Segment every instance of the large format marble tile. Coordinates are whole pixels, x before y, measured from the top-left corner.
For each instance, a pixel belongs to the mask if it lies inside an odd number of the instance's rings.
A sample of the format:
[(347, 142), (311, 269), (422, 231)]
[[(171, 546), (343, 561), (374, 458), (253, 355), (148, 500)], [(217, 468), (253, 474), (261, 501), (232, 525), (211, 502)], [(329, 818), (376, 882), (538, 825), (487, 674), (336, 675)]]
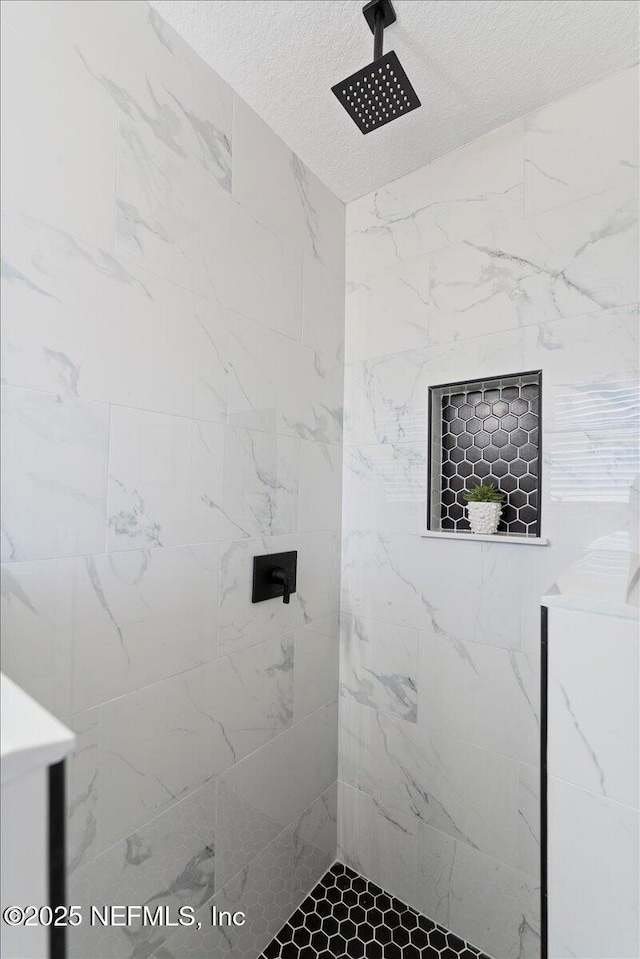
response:
[(541, 781), (539, 768), (521, 763), (519, 767), (519, 817), (517, 867), (528, 876), (539, 879), (541, 871), (541, 853), (540, 830), (541, 823), (540, 806)]
[(131, 833), (187, 795), (233, 762), (233, 750), (226, 737), (224, 728), (203, 708), (209, 684), (206, 667), (199, 668), (129, 694), (100, 707), (100, 732), (101, 758), (98, 809), (98, 832), (100, 848), (106, 848)]
[(300, 720), (279, 738), (284, 742), (287, 774), (280, 788), (285, 790), (279, 808), (281, 817), (293, 824), (316, 798), (325, 792), (337, 780), (338, 754), (338, 703), (333, 701)]
[[(174, 919), (180, 906), (189, 906), (196, 909), (210, 899), (215, 890), (215, 848), (216, 786), (212, 783), (203, 786), (142, 828), (130, 835), (74, 874), (71, 883), (71, 899), (86, 911), (92, 906), (100, 908), (110, 905), (145, 905), (152, 911), (160, 907), (170, 908)], [(88, 921), (70, 932), (70, 955), (79, 959), (107, 959), (111, 957), (148, 957), (173, 930), (165, 925), (145, 926), (135, 921), (131, 926), (91, 926)]]
[(415, 533), (426, 527), (427, 481), (426, 441), (423, 435), (421, 441), (388, 443), (344, 448), (343, 510), (349, 526), (353, 528), (374, 530), (382, 532)]
[[(197, 925), (176, 931), (154, 954), (155, 959), (200, 959), (204, 956), (214, 956), (218, 959), (255, 959), (287, 920), (293, 909), (293, 829), (287, 829), (271, 842), (250, 864), (242, 868), (196, 915)], [(241, 925), (213, 925), (211, 919), (211, 906), (216, 906), (218, 911), (243, 912), (247, 920)]]
[(217, 623), (219, 551), (217, 546), (196, 546), (162, 550), (135, 551), (11, 565), (3, 569), (3, 607), (5, 668), (59, 716), (81, 711), (215, 658), (217, 654)]
[(229, 422), (233, 425), (328, 443), (342, 441), (342, 366), (306, 346), (264, 328), (243, 317), (234, 316), (231, 323), (229, 347), (230, 380), (229, 385)]
[(211, 718), (212, 724), (223, 732), (226, 744), (231, 751), (233, 762), (237, 762), (290, 727), (293, 721), (294, 641), (292, 636), (286, 635), (268, 640), (258, 645), (211, 663), (206, 668), (206, 687), (199, 707)]
[(345, 367), (345, 409), (344, 436), (345, 448), (350, 446), (377, 443), (393, 443), (405, 441), (424, 441), (427, 417), (426, 362), (426, 351), (417, 350), (369, 360), (347, 363)]
[(416, 854), (417, 858), (416, 885), (411, 903), (431, 919), (450, 928), (450, 880), (458, 846), (457, 840), (430, 826), (420, 823), (416, 827)]
[(438, 343), (557, 318), (577, 315), (638, 302), (638, 205), (636, 184), (630, 183), (578, 201), (569, 206), (514, 223), (434, 253), (431, 257), (431, 309), (429, 321), (430, 340)]
[(375, 798), (340, 781), (338, 802), (339, 816), (338, 859), (404, 902), (412, 903), (415, 898), (417, 871), (417, 835), (420, 827), (417, 821), (411, 817), (388, 812)]
[(435, 632), (456, 647), (465, 640), (514, 649), (520, 646), (519, 605), (520, 601), (520, 577), (517, 547), (504, 544), (456, 542), (423, 538), (418, 535), (388, 534), (352, 530), (345, 533), (343, 541), (342, 610), (352, 615)]
[(320, 443), (309, 440), (302, 440), (300, 446), (299, 517), (298, 526), (299, 532), (326, 530), (339, 530), (341, 521), (342, 499), (342, 471), (343, 451), (341, 445)]
[(101, 786), (99, 802), (99, 836), (103, 846), (127, 834), (215, 775), (231, 766), (290, 726), (293, 713), (293, 641), (284, 636), (267, 642), (258, 647), (208, 664), (108, 703), (100, 708), (100, 736), (102, 755)]
[(638, 344), (640, 326), (637, 304), (573, 318), (564, 319), (524, 328), (526, 360), (534, 368), (542, 368), (544, 384), (542, 399), (543, 424), (548, 432), (570, 433), (582, 430), (588, 433), (637, 427), (637, 408), (639, 351)]
[(106, 521), (106, 490), (109, 410), (106, 405), (79, 399), (4, 387), (2, 391), (3, 406), (2, 505), (2, 558), (10, 562), (98, 552), (104, 549)]
[(231, 198), (209, 175), (176, 158), (169, 148), (156, 146), (149, 152), (146, 136), (138, 124), (123, 120), (121, 126), (119, 153), (118, 208), (115, 248), (119, 255), (215, 301), (223, 308), (232, 310), (297, 339), (301, 334), (302, 258), (298, 251), (271, 231)]
[(227, 423), (229, 313), (214, 300), (197, 297), (195, 309), (194, 360), (194, 390), (193, 413), (195, 418)]
[(67, 832), (66, 836), (67, 868), (69, 877), (77, 869), (93, 860), (100, 851), (98, 832), (98, 802), (101, 774), (101, 759), (99, 709), (95, 708), (65, 719), (65, 723), (72, 729), (76, 737), (73, 753), (67, 757), (65, 764), (67, 775)]
[(310, 256), (322, 263), (338, 276), (343, 276), (342, 239), (344, 235), (344, 204), (333, 195), (254, 111), (237, 95), (234, 100), (233, 140), (234, 144), (233, 194), (235, 198), (255, 216), (284, 236)]
[(197, 169), (203, 169), (226, 190), (231, 189), (231, 145), (232, 91), (148, 5), (126, 0), (114, 5), (108, 0), (99, 0), (87, 7), (65, 0), (52, 7), (46, 0), (25, 4), (18, 1), (3, 6), (3, 18), (19, 32), (36, 42), (42, 53), (55, 62), (56, 72), (62, 62), (79, 77), (104, 90), (123, 115), (143, 130), (150, 144), (167, 147), (178, 160), (187, 160)]
[(298, 820), (319, 795), (323, 794), (337, 778), (337, 705), (333, 703), (316, 711), (219, 776), (219, 802), (218, 823), (219, 837), (217, 866), (220, 881), (224, 883), (249, 863), (285, 828)]
[(540, 889), (537, 881), (464, 843), (458, 842), (451, 872), (448, 910), (451, 926), (460, 935), (484, 950), (495, 959), (512, 959), (516, 956), (526, 959), (538, 959), (540, 952)]
[(340, 672), (340, 688), (341, 696), (392, 714), (411, 722), (416, 722), (418, 702), (418, 634), (416, 630), (367, 619), (342, 615), (341, 620)]
[(430, 257), (423, 256), (378, 272), (359, 282), (349, 279), (347, 283), (345, 309), (345, 357), (347, 361), (373, 357), (423, 348), (430, 344)]
[(432, 919), (456, 930), (456, 934), (466, 937), (498, 959), (511, 959), (515, 955), (535, 959), (539, 958), (539, 884), (523, 873), (483, 854), (467, 844), (457, 841), (429, 826), (419, 825), (417, 836), (417, 884), (413, 904)]
[[(2, 141), (3, 145), (2, 186), (3, 206), (23, 213), (110, 250), (113, 243), (114, 205), (118, 112), (106, 93), (90, 80), (79, 76), (59, 62), (54, 65), (38, 48), (8, 26), (2, 32)], [(11, 19), (12, 9), (3, 9), (3, 18)]]
[[(549, 651), (549, 718), (551, 733), (549, 741), (549, 770), (551, 774), (580, 787), (635, 808), (640, 807), (639, 782), (638, 638), (637, 621), (619, 619), (615, 621), (615, 635), (609, 640), (605, 639), (591, 613), (550, 609), (549, 614), (554, 631)], [(615, 690), (615, 707), (611, 690)]]
[(111, 412), (110, 437), (109, 514), (109, 547), (115, 550), (206, 542), (247, 535), (246, 531), (225, 514), (223, 472), (226, 430), (222, 425), (179, 417), (115, 407)]
[(2, 670), (38, 702), (60, 719), (66, 717), (71, 713), (73, 590), (75, 560), (66, 558), (61, 560), (14, 563), (3, 566), (1, 572), (1, 611), (2, 627), (1, 636)]
[(278, 782), (284, 774), (284, 762), (285, 748), (279, 739), (270, 743), (218, 778), (218, 820), (220, 829), (217, 850), (217, 875), (219, 883), (224, 884), (249, 864), (282, 832), (283, 826), (282, 818), (270, 802), (259, 796), (259, 791), (263, 789), (271, 796), (281, 786)]
[(207, 272), (205, 238), (209, 224), (225, 230), (232, 221), (234, 206), (227, 192), (205, 171), (195, 168), (168, 145), (158, 143), (138, 121), (123, 115), (119, 123), (117, 204), (115, 248), (117, 254), (198, 293), (214, 295)]
[(71, 633), (73, 644), (73, 711), (79, 711), (215, 659), (217, 652), (217, 622), (219, 550), (218, 546), (193, 546), (160, 550), (130, 551), (81, 558), (74, 562)]
[(525, 212), (529, 215), (563, 205), (573, 200), (637, 178), (638, 164), (638, 67), (626, 71), (543, 108), (525, 119)]
[(431, 295), (433, 307), (429, 327), (432, 341), (436, 343), (565, 316), (573, 316), (638, 302), (638, 201), (636, 184), (630, 183), (561, 208), (504, 227), (431, 255)]
[(3, 215), (3, 378), (9, 384), (73, 396), (185, 415), (193, 412), (194, 316), (193, 298), (188, 292), (63, 233), (20, 215)]
[(313, 256), (305, 255), (303, 261), (303, 276), (302, 299), (303, 340), (304, 344), (339, 361), (343, 359), (344, 344), (345, 284), (343, 274), (334, 274)]
[(587, 959), (630, 959), (637, 954), (640, 944), (639, 927), (639, 820), (638, 811), (552, 776), (549, 780), (549, 861), (550, 953), (560, 957), (583, 956)]
[(517, 860), (518, 792), (518, 763), (497, 754), (437, 733), (431, 733), (423, 727), (342, 699), (341, 708), (340, 779), (374, 797), (390, 815), (410, 816), (505, 862), (514, 864)]
[(520, 328), (478, 337), (347, 364), (345, 372), (345, 444), (360, 445), (375, 443), (413, 443), (415, 447), (424, 449), (427, 423), (428, 387), (446, 383), (502, 376), (507, 372), (524, 370), (527, 366), (523, 346), (525, 331)]
[(392, 263), (403, 262), (503, 223), (514, 221), (522, 216), (523, 194), (523, 157), (522, 124), (517, 122), (481, 138), (451, 155), (425, 166), (350, 204), (347, 209), (347, 275), (350, 282), (358, 282)]
[(427, 727), (519, 760), (533, 763), (537, 761), (539, 738), (539, 671), (526, 655), (514, 650), (499, 648), (479, 643), (462, 642), (454, 645), (445, 637), (430, 630), (419, 633), (418, 721)]
[[(232, 542), (223, 546), (221, 558), (221, 581), (219, 647), (221, 653), (228, 653), (336, 614), (339, 603), (339, 536), (328, 531)], [(297, 588), (288, 605), (276, 600), (255, 604), (251, 603), (253, 556), (297, 550)]]
[(441, 345), (347, 364), (345, 372), (345, 442), (347, 446), (380, 443), (398, 444), (408, 442), (423, 448), (427, 425), (428, 386), (479, 378), (489, 378), (525, 369), (542, 369), (544, 378), (543, 409), (547, 428), (554, 429), (558, 416), (556, 409), (563, 388), (598, 382), (618, 371), (621, 379), (638, 368), (638, 308), (633, 305), (572, 317), (560, 318)]
[(337, 846), (338, 800), (338, 782), (334, 783), (303, 812), (292, 827), (293, 835), (293, 908), (297, 907), (336, 859)]
[(300, 441), (286, 436), (230, 427), (226, 431), (225, 474), (223, 502), (225, 515), (245, 534), (251, 536), (286, 534), (296, 532), (298, 525), (298, 512)]
[(325, 619), (313, 622), (296, 630), (295, 635), (294, 708), (294, 718), (296, 722), (320, 707), (337, 700), (338, 692), (339, 656), (339, 625), (337, 616), (332, 616)]

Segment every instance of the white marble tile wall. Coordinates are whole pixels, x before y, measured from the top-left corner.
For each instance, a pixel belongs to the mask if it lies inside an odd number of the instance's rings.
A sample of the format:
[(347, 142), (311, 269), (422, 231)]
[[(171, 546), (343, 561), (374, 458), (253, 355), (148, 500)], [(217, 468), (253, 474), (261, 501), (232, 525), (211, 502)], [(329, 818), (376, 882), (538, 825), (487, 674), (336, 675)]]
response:
[[(347, 205), (345, 424), (342, 595), (339, 847), (345, 860), (499, 959), (539, 957), (539, 597), (596, 540), (603, 550), (633, 550), (637, 526), (638, 444), (638, 72), (635, 68), (548, 107)], [(427, 398), (428, 386), (535, 369), (543, 370), (543, 421), (542, 532), (551, 543), (544, 548), (436, 540), (419, 537), (425, 522)], [(620, 769), (611, 769), (611, 788), (625, 791)]]
[[(255, 956), (335, 856), (344, 321), (344, 207), (241, 100), (143, 1), (12, 0), (3, 5), (2, 107), (3, 279), (3, 669), (78, 732), (78, 750), (69, 770), (71, 891), (83, 901), (171, 904), (243, 903), (254, 915), (242, 935), (211, 947), (218, 957)], [(201, 954), (198, 936), (161, 945), (171, 930), (114, 930), (102, 936), (87, 929), (70, 944), (73, 956), (91, 957)], [(298, 590), (290, 603), (251, 604), (251, 559), (256, 554), (298, 549)], [(278, 890), (264, 883), (265, 870), (278, 867)]]

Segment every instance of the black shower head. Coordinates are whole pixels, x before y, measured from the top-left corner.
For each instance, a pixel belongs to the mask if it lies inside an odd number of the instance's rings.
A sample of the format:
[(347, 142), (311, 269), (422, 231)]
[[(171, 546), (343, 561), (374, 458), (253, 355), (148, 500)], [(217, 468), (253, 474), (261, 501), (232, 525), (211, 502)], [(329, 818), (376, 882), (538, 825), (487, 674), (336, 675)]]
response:
[(395, 52), (382, 53), (384, 29), (397, 19), (390, 0), (371, 0), (363, 7), (363, 13), (374, 35), (374, 61), (341, 82), (332, 87), (332, 91), (360, 129), (362, 133), (366, 134), (417, 108), (421, 104)]

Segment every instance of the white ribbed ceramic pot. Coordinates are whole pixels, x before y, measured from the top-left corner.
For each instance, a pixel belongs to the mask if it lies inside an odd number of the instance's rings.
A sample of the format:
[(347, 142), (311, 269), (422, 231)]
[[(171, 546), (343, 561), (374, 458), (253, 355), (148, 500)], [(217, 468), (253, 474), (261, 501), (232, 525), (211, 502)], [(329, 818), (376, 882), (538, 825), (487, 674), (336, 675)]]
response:
[(502, 508), (502, 504), (498, 502), (469, 502), (467, 505), (467, 514), (472, 533), (476, 534), (489, 535), (494, 534), (497, 530)]

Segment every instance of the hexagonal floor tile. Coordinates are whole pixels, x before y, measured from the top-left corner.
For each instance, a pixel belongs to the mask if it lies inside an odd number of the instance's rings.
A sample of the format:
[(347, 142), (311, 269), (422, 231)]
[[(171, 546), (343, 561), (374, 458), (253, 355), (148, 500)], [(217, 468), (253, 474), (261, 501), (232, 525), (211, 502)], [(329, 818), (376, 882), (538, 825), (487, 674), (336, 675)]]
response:
[(415, 911), (345, 865), (337, 862), (325, 875), (264, 951), (259, 959), (490, 959), (486, 955), (448, 930)]

